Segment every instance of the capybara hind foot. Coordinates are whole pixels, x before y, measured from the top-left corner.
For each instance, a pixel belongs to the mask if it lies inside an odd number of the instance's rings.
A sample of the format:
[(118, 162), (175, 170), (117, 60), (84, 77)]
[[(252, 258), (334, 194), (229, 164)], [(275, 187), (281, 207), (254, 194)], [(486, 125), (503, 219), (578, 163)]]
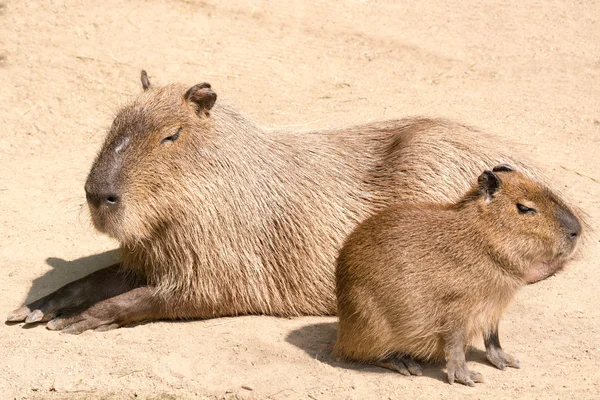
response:
[(95, 304), (86, 310), (70, 317), (54, 319), (47, 323), (47, 328), (51, 330), (59, 330), (65, 333), (75, 334), (79, 334), (87, 330), (94, 329), (98, 331), (104, 331), (120, 327), (131, 323), (163, 318), (158, 311), (161, 307), (157, 303), (155, 296), (155, 288), (148, 286), (134, 289), (122, 294), (102, 301)]
[(128, 291), (139, 285), (121, 271), (120, 263), (112, 266), (102, 269), (62, 287), (56, 291), (14, 311), (7, 316), (6, 322), (25, 322), (26, 324), (50, 321), (58, 317), (76, 313), (84, 310), (97, 302), (119, 295)]
[(376, 363), (378, 366), (399, 372), (401, 374), (407, 376), (413, 375), (420, 376), (423, 374), (420, 365), (411, 358), (405, 356), (393, 355), (381, 361)]

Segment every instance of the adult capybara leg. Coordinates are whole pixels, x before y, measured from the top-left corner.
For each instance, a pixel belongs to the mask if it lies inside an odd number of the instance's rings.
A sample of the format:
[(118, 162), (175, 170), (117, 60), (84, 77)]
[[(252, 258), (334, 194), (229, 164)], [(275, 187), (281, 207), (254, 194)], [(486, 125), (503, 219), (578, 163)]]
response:
[(19, 322), (32, 323), (49, 321), (61, 315), (65, 315), (83, 310), (100, 301), (127, 292), (141, 284), (122, 272), (120, 264), (115, 264), (70, 283), (50, 294), (18, 309), (9, 314), (7, 318), (7, 322)]
[(52, 320), (47, 324), (47, 328), (51, 330), (60, 330), (65, 333), (78, 334), (90, 329), (96, 329), (102, 331), (117, 328), (131, 323), (157, 319), (165, 317), (161, 312), (161, 308), (155, 295), (156, 289), (150, 286), (145, 286), (133, 289), (125, 293), (107, 299), (99, 302), (87, 309), (75, 315), (65, 318), (57, 318)]

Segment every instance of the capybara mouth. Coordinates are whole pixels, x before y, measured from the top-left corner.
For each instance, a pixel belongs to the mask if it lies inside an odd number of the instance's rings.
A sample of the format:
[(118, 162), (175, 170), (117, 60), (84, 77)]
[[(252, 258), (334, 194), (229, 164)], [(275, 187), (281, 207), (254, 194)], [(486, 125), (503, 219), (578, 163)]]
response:
[(547, 259), (538, 260), (532, 264), (530, 268), (525, 274), (524, 278), (527, 284), (532, 284), (545, 279), (561, 271), (577, 249), (578, 240), (576, 239), (563, 244), (559, 250)]
[(117, 217), (114, 210), (109, 210), (104, 207), (96, 207), (90, 204), (90, 212), (93, 224), (96, 230), (107, 235), (112, 237), (117, 238), (118, 234), (117, 236), (114, 228), (118, 226)]
[(527, 284), (532, 284), (538, 282), (547, 278), (555, 274), (563, 269), (568, 259), (566, 258), (559, 258), (555, 259), (535, 262), (530, 269), (525, 275), (524, 278)]
[(107, 233), (107, 218), (105, 215), (101, 215), (101, 214), (102, 213), (97, 210), (93, 210), (90, 206), (90, 212), (93, 224), (96, 230), (103, 233)]

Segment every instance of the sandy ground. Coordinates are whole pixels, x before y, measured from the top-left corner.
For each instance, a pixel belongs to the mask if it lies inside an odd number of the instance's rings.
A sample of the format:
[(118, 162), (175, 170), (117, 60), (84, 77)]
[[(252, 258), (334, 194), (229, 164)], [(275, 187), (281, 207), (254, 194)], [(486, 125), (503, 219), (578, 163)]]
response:
[(243, 317), (179, 323), (158, 322), (101, 333), (87, 332), (77, 337), (48, 331), (42, 326), (0, 325), (0, 397), (8, 399), (224, 398), (316, 399), (329, 398), (481, 398), (598, 398), (600, 390), (599, 208), (600, 180), (600, 4), (594, 1), (506, 1), (481, 3), (458, 0), (448, 2), (219, 0), (159, 1), (3, 1), (0, 10), (0, 123), (0, 316), (116, 259), (117, 243), (92, 231), (82, 190), (85, 177), (117, 107), (140, 92), (139, 70), (146, 68), (155, 84), (179, 81), (192, 84), (208, 80), (219, 95), (266, 124), (281, 126), (326, 127), (415, 114), (449, 117), (484, 128), (518, 144), (588, 216), (592, 229), (581, 255), (565, 272), (521, 291), (501, 324), (502, 345), (521, 360), (522, 370), (498, 371), (485, 362), (482, 343), (476, 343), (468, 363), (488, 380), (474, 388), (446, 384), (443, 365), (427, 366), (424, 377), (407, 378), (378, 368), (349, 366), (331, 361), (330, 353), (336, 330), (336, 318), (299, 318)]

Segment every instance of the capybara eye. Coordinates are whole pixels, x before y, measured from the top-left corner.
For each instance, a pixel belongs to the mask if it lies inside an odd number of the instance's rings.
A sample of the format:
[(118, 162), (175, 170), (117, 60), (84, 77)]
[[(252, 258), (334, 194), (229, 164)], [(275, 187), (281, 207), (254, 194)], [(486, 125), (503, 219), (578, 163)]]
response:
[(166, 143), (169, 142), (174, 142), (179, 136), (182, 130), (182, 128), (179, 128), (174, 135), (168, 136), (161, 140), (161, 145)]
[(517, 202), (516, 206), (520, 214), (534, 214), (538, 211), (536, 209), (528, 207), (522, 204), (518, 203)]

